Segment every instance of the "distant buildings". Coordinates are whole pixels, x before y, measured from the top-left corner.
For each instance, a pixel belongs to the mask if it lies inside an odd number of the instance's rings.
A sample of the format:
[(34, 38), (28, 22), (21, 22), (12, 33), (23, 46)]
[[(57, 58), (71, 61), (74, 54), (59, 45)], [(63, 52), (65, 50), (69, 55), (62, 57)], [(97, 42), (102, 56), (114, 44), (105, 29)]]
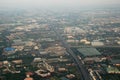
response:
[(66, 50), (65, 49), (64, 47), (60, 46), (54, 46), (52, 47), (48, 47), (46, 50), (50, 55), (54, 54), (53, 55), (55, 54), (56, 56), (65, 55)]
[(86, 32), (84, 30), (79, 28), (80, 27), (65, 27), (64, 32), (64, 33), (73, 35), (77, 34), (81, 34)]
[[(1, 20), (3, 21), (5, 19), (5, 23), (4, 24), (0, 24), (0, 44), (4, 45), (0, 47), (1, 53), (2, 53), (0, 57), (0, 80), (3, 80), (10, 79), (11, 76), (21, 78), (21, 77), (25, 80), (33, 80), (32, 76), (36, 77), (36, 75), (43, 80), (59, 80), (57, 79), (66, 80), (81, 80), (79, 76), (82, 73), (78, 73), (76, 68), (77, 64), (76, 63), (75, 64), (73, 59), (66, 50), (65, 46), (63, 46), (61, 42), (52, 27), (53, 26), (60, 34), (63, 38), (68, 44), (71, 48), (75, 48), (77, 50), (71, 49), (71, 50), (75, 51), (74, 53), (78, 59), (79, 60), (81, 61), (83, 66), (90, 75), (93, 80), (105, 80), (109, 80), (108, 77), (113, 76), (110, 74), (120, 74), (120, 63), (119, 56), (120, 50), (119, 52), (120, 38), (119, 36), (120, 32), (120, 19), (119, 15), (120, 11), (115, 9), (115, 12), (110, 10), (101, 10), (93, 11), (95, 10), (89, 11), (79, 11), (71, 12), (73, 11), (62, 12), (57, 14), (57, 12), (47, 11), (42, 10), (44, 11), (39, 10), (31, 12), (23, 11), (17, 12), (17, 14), (13, 12), (16, 15), (11, 17), (14, 19), (10, 19), (10, 23), (6, 22), (9, 18), (7, 14), (1, 12), (2, 15)], [(26, 74), (26, 78), (22, 77), (21, 74)], [(118, 47), (118, 49), (113, 49), (113, 45)], [(10, 76), (6, 76), (9, 72)], [(2, 20), (2, 18), (2, 17), (6, 17), (4, 19)], [(116, 79), (114, 80), (119, 80), (119, 77)], [(19, 76), (14, 76), (16, 74)], [(112, 47), (112, 48), (108, 48), (108, 47)], [(105, 77), (107, 74), (107, 78)], [(112, 77), (116, 77), (116, 75)], [(109, 79), (113, 80), (112, 78)], [(10, 14), (11, 16), (11, 11)], [(48, 13), (46, 14), (43, 13)]]
[(100, 41), (94, 41), (90, 43), (92, 44), (90, 45), (95, 46), (104, 46), (104, 43)]

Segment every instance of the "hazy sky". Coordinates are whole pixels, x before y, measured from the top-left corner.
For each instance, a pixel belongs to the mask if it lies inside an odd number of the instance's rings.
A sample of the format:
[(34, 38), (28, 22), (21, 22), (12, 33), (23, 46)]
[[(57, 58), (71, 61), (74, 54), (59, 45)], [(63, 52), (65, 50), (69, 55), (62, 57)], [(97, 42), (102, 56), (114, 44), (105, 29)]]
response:
[(77, 6), (75, 5), (84, 6), (89, 6), (87, 7), (92, 6), (94, 6), (99, 5), (97, 6), (111, 5), (117, 5), (115, 4), (120, 5), (120, 0), (0, 0), (0, 6), (8, 7), (12, 7), (25, 6), (29, 7), (30, 6), (35, 6), (33, 7), (38, 6), (47, 6), (45, 7), (50, 6)]

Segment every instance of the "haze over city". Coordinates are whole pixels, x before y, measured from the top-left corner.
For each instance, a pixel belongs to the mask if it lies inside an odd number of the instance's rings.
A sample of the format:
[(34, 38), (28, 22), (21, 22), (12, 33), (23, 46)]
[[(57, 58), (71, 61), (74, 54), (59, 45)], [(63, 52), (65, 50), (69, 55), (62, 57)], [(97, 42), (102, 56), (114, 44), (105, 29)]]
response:
[(22, 8), (27, 7), (64, 7), (62, 8), (67, 7), (80, 7), (80, 6), (84, 8), (85, 7), (92, 7), (101, 6), (99, 7), (108, 6), (115, 6), (120, 5), (120, 0), (0, 0), (0, 7), (8, 7), (17, 8), (24, 7)]
[(57, 80), (120, 80), (120, 0), (0, 0), (0, 80)]

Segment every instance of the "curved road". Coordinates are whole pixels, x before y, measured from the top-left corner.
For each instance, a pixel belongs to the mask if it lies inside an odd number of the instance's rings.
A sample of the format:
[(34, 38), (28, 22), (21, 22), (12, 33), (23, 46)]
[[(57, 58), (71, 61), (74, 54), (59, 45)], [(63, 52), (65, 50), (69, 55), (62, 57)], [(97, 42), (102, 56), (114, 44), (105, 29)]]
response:
[(80, 73), (81, 73), (81, 80), (91, 80), (90, 76), (88, 72), (84, 66), (84, 63), (83, 65), (82, 61), (79, 60), (79, 59), (73, 52), (70, 48), (66, 41), (65, 41), (59, 33), (60, 32), (56, 29), (54, 28), (56, 27), (51, 27), (52, 29), (56, 34), (56, 35), (62, 43), (64, 47), (65, 47), (67, 51), (73, 58), (75, 62), (76, 63)]

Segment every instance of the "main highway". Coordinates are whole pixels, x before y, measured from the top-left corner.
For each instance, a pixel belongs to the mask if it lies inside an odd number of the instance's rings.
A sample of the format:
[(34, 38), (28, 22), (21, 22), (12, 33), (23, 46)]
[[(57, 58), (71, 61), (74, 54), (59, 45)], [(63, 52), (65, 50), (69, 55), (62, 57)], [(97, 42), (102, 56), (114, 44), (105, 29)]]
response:
[(51, 27), (52, 31), (53, 29), (54, 31), (56, 34), (56, 35), (60, 41), (61, 41), (63, 46), (65, 47), (67, 52), (73, 57), (74, 61), (77, 65), (79, 71), (81, 75), (80, 74), (81, 80), (91, 80), (90, 75), (84, 66), (84, 65), (80, 59), (76, 56), (67, 43), (60, 34), (59, 32), (60, 31), (55, 28), (57, 27)]

